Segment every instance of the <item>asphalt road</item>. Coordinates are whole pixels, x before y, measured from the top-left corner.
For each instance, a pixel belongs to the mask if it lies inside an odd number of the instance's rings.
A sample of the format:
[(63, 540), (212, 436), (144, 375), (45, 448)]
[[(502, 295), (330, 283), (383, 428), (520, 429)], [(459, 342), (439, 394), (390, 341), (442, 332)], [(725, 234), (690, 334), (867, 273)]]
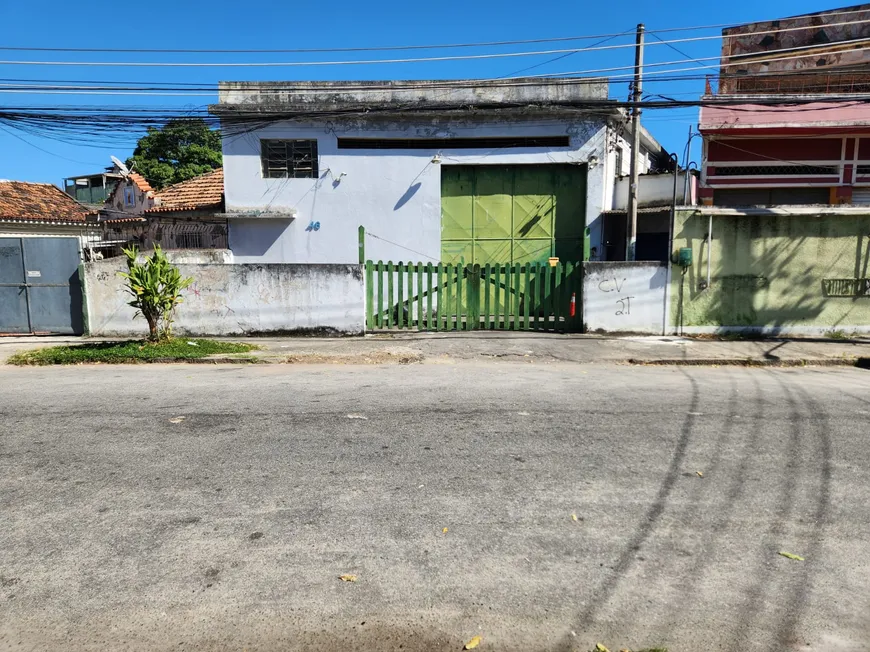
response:
[[(484, 637), (479, 650), (553, 651), (588, 650), (600, 641), (612, 649), (665, 646), (671, 651), (869, 650), (870, 639), (870, 372), (853, 369), (648, 368), (565, 364), (463, 362), (389, 367), (311, 366), (169, 366), (0, 369), (0, 650), (457, 650), (475, 634)], [(782, 557), (781, 550), (803, 556), (804, 562)]]

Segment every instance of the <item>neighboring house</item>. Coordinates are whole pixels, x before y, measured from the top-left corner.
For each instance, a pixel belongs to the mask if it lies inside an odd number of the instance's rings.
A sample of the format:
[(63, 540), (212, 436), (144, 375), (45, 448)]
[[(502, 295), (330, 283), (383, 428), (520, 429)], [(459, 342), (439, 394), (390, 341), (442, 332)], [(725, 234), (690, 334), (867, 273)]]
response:
[[(366, 228), (365, 255), (369, 259), (480, 263), (539, 262), (555, 255), (566, 261), (582, 260), (585, 248), (601, 248), (601, 212), (611, 208), (615, 179), (628, 165), (630, 135), (625, 112), (609, 102), (607, 81), (581, 79), (559, 80), (517, 79), (508, 81), (266, 82), (221, 82), (218, 103), (209, 110), (221, 117), (229, 241), (236, 262), (355, 263), (359, 259), (358, 227)], [(661, 154), (661, 146), (645, 133), (640, 170), (646, 173)]]
[(116, 212), (131, 215), (139, 215), (154, 206), (154, 190), (143, 176), (135, 172), (123, 173), (121, 178), (107, 198), (105, 204), (105, 210), (111, 213)]
[(91, 246), (99, 241), (101, 231), (96, 214), (52, 184), (0, 180), (0, 333), (62, 333), (75, 334), (83, 332), (82, 294), (79, 276), (79, 264), (91, 255)]
[(105, 168), (103, 172), (64, 178), (64, 189), (67, 194), (78, 201), (93, 207), (101, 207), (112, 192), (116, 184), (123, 178), (118, 166), (114, 165)]
[[(103, 222), (107, 241), (120, 242), (134, 242), (143, 248), (152, 248), (155, 243), (167, 249), (227, 249), (227, 220), (223, 216), (223, 170), (219, 169), (171, 186), (157, 192), (150, 191), (150, 195), (146, 197), (150, 206), (137, 215), (123, 214), (116, 211), (106, 212), (107, 218)], [(128, 182), (127, 187), (138, 187), (136, 180)]]
[[(656, 261), (667, 263), (669, 256), (670, 228), (672, 207), (696, 204), (697, 173), (680, 170), (675, 180), (673, 171), (649, 172), (638, 177), (638, 210), (636, 256), (638, 261)], [(592, 255), (592, 260), (618, 261), (623, 260), (626, 246), (627, 204), (630, 176), (621, 175), (614, 186), (613, 209), (603, 211), (603, 251), (601, 256)]]
[(848, 8), (848, 21), (836, 10), (723, 29), (722, 60), (717, 94), (709, 87), (705, 99), (724, 104), (701, 107), (699, 130), (703, 138), (700, 197), (703, 208), (681, 214), (676, 223), (674, 248), (691, 247), (695, 259), (682, 279), (678, 273), (671, 294), (678, 296), (682, 282), (683, 302), (674, 302), (674, 319), (695, 331), (735, 328), (775, 332), (870, 331), (870, 140), (870, 105), (860, 99), (870, 88), (870, 52), (863, 45), (870, 36), (870, 4)]

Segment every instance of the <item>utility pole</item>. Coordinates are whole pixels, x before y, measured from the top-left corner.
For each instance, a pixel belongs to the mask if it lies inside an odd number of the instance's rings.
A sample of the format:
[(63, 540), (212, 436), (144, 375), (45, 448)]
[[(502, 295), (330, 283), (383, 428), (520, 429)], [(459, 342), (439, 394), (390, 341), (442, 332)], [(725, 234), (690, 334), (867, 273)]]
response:
[(643, 55), (645, 26), (641, 23), (637, 25), (635, 64), (632, 98), (632, 147), (630, 163), (630, 178), (627, 208), (627, 235), (626, 260), (633, 262), (636, 258), (636, 247), (639, 169), (641, 122), (640, 124), (641, 112), (640, 103), (642, 95)]

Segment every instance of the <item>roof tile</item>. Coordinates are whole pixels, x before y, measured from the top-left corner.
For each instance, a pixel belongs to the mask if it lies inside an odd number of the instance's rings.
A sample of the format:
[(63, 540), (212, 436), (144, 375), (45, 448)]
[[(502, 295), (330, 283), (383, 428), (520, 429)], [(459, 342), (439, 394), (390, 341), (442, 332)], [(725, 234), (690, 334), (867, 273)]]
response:
[(194, 210), (219, 206), (223, 199), (223, 169), (219, 168), (210, 172), (168, 187), (155, 194), (155, 206), (145, 213), (169, 212), (183, 210)]
[(153, 189), (145, 178), (141, 175), (135, 172), (130, 172), (128, 176), (134, 183), (140, 191), (145, 192), (153, 191)]
[(0, 219), (33, 220), (60, 222), (84, 222), (88, 214), (93, 212), (72, 198), (56, 186), (50, 184), (0, 180)]

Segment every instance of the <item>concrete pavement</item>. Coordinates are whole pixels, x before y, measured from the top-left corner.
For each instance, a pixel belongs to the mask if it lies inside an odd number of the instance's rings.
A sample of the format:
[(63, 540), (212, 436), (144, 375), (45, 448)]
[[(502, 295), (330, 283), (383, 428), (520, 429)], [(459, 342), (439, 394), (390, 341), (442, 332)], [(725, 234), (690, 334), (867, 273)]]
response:
[[(587, 364), (631, 363), (644, 364), (760, 364), (780, 365), (799, 364), (853, 364), (859, 359), (870, 365), (870, 339), (849, 340), (815, 339), (719, 340), (714, 339), (671, 337), (608, 337), (592, 335), (564, 335), (528, 332), (494, 332), (478, 331), (467, 333), (400, 333), (351, 338), (234, 338), (259, 345), (261, 349), (252, 354), (264, 362), (371, 364), (385, 363), (436, 362), (464, 360), (520, 360), (526, 362), (571, 362)], [(57, 337), (0, 338), (0, 363), (15, 352), (32, 348), (89, 341), (81, 338)]]
[[(484, 636), (479, 650), (562, 652), (592, 649), (598, 640), (613, 649), (659, 646), (678, 651), (870, 650), (870, 471), (869, 372), (850, 368), (774, 369), (594, 366), (474, 360), (443, 364), (372, 367), (328, 365), (185, 366), (177, 365), (0, 369), (3, 402), (0, 406), (0, 650), (457, 650), (474, 635)], [(802, 555), (806, 561), (787, 560), (780, 550)], [(356, 584), (338, 580), (345, 572), (358, 575)]]

